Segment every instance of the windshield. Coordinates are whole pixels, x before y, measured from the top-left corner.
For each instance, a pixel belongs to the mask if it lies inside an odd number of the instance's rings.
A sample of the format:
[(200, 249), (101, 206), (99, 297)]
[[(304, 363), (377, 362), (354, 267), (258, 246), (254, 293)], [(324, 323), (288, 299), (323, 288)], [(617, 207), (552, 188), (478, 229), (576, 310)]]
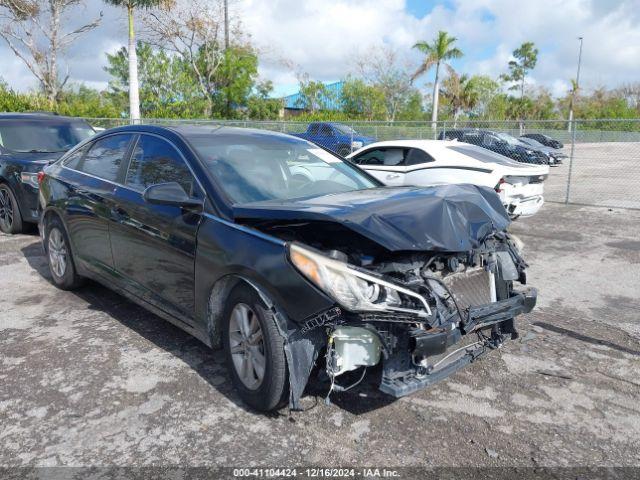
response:
[(357, 135), (357, 132), (350, 127), (344, 125), (338, 124), (332, 124), (333, 127), (339, 132), (343, 134), (350, 135), (355, 134), (353, 135)]
[(87, 123), (76, 121), (72, 122), (60, 120), (50, 120), (0, 120), (0, 148), (15, 152), (24, 152), (44, 153), (65, 152), (78, 143), (94, 134), (94, 130)]
[(524, 141), (526, 143), (531, 146), (538, 148), (545, 148), (545, 146), (541, 143), (531, 138), (526, 137), (522, 137), (520, 140)]
[(317, 196), (348, 191), (374, 188), (380, 186), (376, 181), (351, 164), (305, 140), (280, 135), (256, 133), (221, 133), (216, 135), (198, 134), (186, 135), (208, 170), (233, 203), (248, 203), (269, 200), (284, 200)]
[(520, 142), (514, 137), (508, 134), (504, 133), (497, 133), (496, 135), (502, 140), (512, 145), (516, 145)]

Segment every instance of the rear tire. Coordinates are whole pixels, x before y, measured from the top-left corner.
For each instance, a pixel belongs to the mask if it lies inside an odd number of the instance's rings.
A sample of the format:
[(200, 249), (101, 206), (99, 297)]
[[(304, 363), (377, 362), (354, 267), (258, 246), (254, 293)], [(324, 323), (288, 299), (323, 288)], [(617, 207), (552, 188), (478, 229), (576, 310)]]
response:
[(53, 283), (59, 288), (63, 290), (74, 290), (81, 286), (84, 282), (84, 278), (77, 274), (70, 245), (66, 231), (59, 218), (56, 216), (50, 219), (46, 224), (44, 242), (45, 250)]
[(0, 231), (7, 234), (18, 234), (23, 232), (24, 226), (22, 218), (17, 201), (13, 192), (7, 184), (2, 183), (0, 186)]
[(284, 338), (280, 335), (275, 319), (255, 290), (242, 283), (234, 289), (228, 298), (223, 319), (223, 340), (226, 360), (233, 384), (243, 401), (252, 408), (261, 411), (271, 411), (283, 406), (288, 395), (289, 387), (284, 347)]

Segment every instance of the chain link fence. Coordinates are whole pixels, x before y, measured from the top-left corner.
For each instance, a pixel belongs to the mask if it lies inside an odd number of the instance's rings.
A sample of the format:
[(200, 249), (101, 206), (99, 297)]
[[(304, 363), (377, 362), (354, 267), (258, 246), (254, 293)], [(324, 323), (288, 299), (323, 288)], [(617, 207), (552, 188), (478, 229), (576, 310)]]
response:
[[(263, 129), (302, 136), (342, 155), (346, 155), (367, 143), (386, 140), (423, 139), (434, 140), (446, 138), (474, 143), (511, 157), (515, 160), (536, 163), (546, 158), (551, 163), (549, 176), (545, 184), (545, 201), (619, 208), (640, 209), (640, 119), (616, 119), (576, 120), (570, 124), (566, 121), (487, 121), (395, 122), (329, 122), (202, 120), (145, 119), (145, 124), (170, 125), (188, 124), (207, 125), (221, 125)], [(108, 128), (129, 124), (128, 119), (108, 119), (88, 118), (93, 127)], [(549, 143), (541, 134), (559, 142), (552, 147), (537, 145), (535, 140)], [(529, 154), (525, 151), (536, 152), (541, 149), (545, 155)], [(530, 138), (523, 143), (514, 143), (524, 136)]]

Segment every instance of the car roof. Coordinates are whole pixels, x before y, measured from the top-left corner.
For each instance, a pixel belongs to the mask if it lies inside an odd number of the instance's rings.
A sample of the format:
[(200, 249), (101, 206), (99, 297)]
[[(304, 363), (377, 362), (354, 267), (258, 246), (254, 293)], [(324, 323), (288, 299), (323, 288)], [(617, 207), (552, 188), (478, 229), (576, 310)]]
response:
[(84, 119), (77, 117), (61, 116), (56, 114), (50, 113), (28, 112), (18, 113), (9, 112), (5, 113), (0, 113), (0, 119), (21, 120), (57, 120), (80, 121), (85, 121)]
[(217, 124), (203, 125), (194, 124), (184, 125), (165, 125), (139, 124), (135, 125), (127, 125), (106, 130), (99, 133), (100, 137), (111, 133), (124, 132), (168, 133), (174, 133), (186, 138), (198, 135), (209, 135), (214, 136), (228, 134), (234, 134), (244, 136), (266, 135), (277, 137), (294, 138), (303, 142), (304, 140), (294, 136), (279, 132), (269, 130), (240, 127), (234, 127)]

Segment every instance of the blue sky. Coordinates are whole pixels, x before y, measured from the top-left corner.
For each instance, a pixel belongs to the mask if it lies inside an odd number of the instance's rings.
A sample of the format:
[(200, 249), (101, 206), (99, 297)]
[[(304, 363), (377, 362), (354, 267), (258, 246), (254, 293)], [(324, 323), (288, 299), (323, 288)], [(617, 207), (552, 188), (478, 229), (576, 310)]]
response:
[[(355, 71), (356, 59), (380, 48), (394, 49), (404, 69), (414, 69), (420, 61), (420, 54), (411, 48), (416, 41), (433, 39), (439, 30), (445, 30), (455, 37), (466, 56), (452, 64), (461, 73), (479, 73), (495, 77), (505, 72), (512, 51), (525, 41), (534, 41), (540, 50), (538, 65), (527, 80), (530, 85), (547, 87), (555, 96), (565, 94), (575, 73), (579, 36), (585, 36), (582, 78), (582, 89), (617, 86), (625, 82), (640, 81), (640, 10), (637, 0), (449, 0), (445, 1), (393, 0), (230, 0), (233, 16), (241, 20), (243, 28), (261, 52), (260, 76), (273, 81), (277, 94), (288, 94), (297, 91), (297, 78), (302, 72), (319, 81), (335, 81)], [(101, 0), (85, 0), (85, 4), (72, 13), (72, 18), (90, 18), (103, 11), (102, 26), (88, 34), (68, 51), (61, 70), (69, 69), (72, 81), (100, 88), (105, 88), (108, 77), (103, 68), (106, 63), (105, 53), (115, 51), (126, 43), (126, 19), (122, 10), (108, 6)], [(14, 89), (23, 90), (36, 87), (36, 83), (24, 65), (0, 40), (1, 75)], [(427, 93), (433, 76), (432, 71), (417, 83)]]

